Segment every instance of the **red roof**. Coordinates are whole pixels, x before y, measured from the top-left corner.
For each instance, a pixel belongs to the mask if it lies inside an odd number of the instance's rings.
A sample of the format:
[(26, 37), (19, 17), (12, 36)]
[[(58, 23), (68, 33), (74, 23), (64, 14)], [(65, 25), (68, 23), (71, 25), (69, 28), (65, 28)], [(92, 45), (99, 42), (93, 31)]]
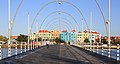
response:
[(12, 36), (11, 38), (13, 39), (17, 39), (19, 37), (17, 36)]
[(112, 39), (112, 37), (115, 38), (120, 38), (120, 36), (111, 36)]
[(76, 32), (76, 30), (72, 30), (72, 32)]
[(39, 30), (39, 32), (50, 32), (47, 30)]
[(62, 30), (62, 32), (67, 32), (67, 30)]
[(93, 34), (98, 34), (98, 32), (90, 32)]
[(77, 32), (80, 33), (82, 32)]

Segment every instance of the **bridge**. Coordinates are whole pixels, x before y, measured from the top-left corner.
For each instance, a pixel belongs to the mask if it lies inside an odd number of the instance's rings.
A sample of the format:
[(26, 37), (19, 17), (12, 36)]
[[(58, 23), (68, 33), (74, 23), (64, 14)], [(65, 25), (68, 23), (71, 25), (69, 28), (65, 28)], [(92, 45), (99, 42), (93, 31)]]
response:
[(116, 60), (105, 57), (89, 51), (83, 49), (75, 46), (65, 45), (61, 45), (57, 44), (59, 45), (50, 45), (48, 49), (46, 46), (44, 46), (39, 48), (25, 53), (14, 56), (10, 58), (5, 59), (1, 61), (0, 62), (2, 64), (115, 64), (120, 63), (116, 61)]
[[(111, 40), (111, 28), (110, 23), (111, 19), (110, 14), (110, 0), (105, 1), (108, 8), (106, 9), (108, 14), (106, 15), (98, 0), (95, 0), (91, 3), (96, 3), (94, 4), (98, 9), (96, 13), (100, 13), (97, 15), (101, 15), (102, 21), (104, 26), (104, 31), (107, 35), (104, 37), (102, 37), (101, 33), (92, 30), (93, 18), (92, 10), (90, 11), (90, 15), (88, 14), (90, 17), (88, 20), (87, 16), (83, 13), (86, 13), (86, 11), (82, 11), (82, 10), (79, 5), (75, 5), (76, 1), (72, 3), (71, 1), (61, 0), (51, 0), (44, 4), (40, 3), (42, 4), (36, 7), (40, 9), (32, 15), (30, 11), (27, 11), (26, 17), (27, 19), (27, 26), (25, 25), (22, 29), (27, 27), (27, 35), (22, 35), (20, 32), (20, 35), (16, 37), (13, 37), (13, 33), (15, 33), (13, 29), (16, 27), (15, 22), (20, 23), (21, 22), (16, 22), (17, 19), (20, 13), (20, 8), (24, 5), (26, 1), (22, 0), (20, 0), (16, 9), (15, 10), (15, 14), (11, 14), (12, 8), (11, 4), (12, 0), (8, 0), (8, 24), (8, 40), (6, 44), (1, 43), (0, 41), (0, 64), (120, 64), (119, 47), (119, 43), (113, 45), (111, 42), (115, 40)], [(65, 6), (69, 6), (67, 7), (73, 10), (68, 10), (66, 11)], [(48, 48), (46, 44), (50, 45), (49, 46)], [(47, 7), (49, 6), (53, 7), (51, 8)], [(44, 11), (45, 8), (49, 8), (45, 10)], [(70, 11), (74, 11), (74, 13), (72, 12)], [(90, 18), (90, 22), (88, 22), (89, 20)], [(99, 28), (101, 28), (100, 25)], [(39, 1), (42, 2), (44, 1)], [(108, 18), (105, 17), (107, 16)], [(16, 28), (19, 29), (21, 28)]]

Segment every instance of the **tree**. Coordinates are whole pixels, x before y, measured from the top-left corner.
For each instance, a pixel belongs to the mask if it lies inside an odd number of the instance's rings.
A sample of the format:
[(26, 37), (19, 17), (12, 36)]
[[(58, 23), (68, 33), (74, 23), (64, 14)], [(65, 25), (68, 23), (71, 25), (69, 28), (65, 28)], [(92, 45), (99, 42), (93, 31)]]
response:
[(0, 41), (2, 41), (7, 42), (8, 40), (8, 38), (4, 36), (0, 35)]
[(88, 43), (89, 41), (89, 39), (87, 37), (84, 41), (84, 42)]
[(58, 38), (56, 38), (55, 41), (56, 43), (60, 43), (60, 39)]
[(108, 44), (108, 40), (107, 42), (106, 39), (103, 39), (100, 41), (104, 43), (102, 44)]
[(19, 34), (21, 35), (17, 37), (19, 38), (15, 39), (19, 42), (27, 42), (28, 40), (28, 36), (26, 35)]
[(66, 42), (60, 39), (61, 38), (56, 38), (55, 41), (57, 43), (66, 43)]

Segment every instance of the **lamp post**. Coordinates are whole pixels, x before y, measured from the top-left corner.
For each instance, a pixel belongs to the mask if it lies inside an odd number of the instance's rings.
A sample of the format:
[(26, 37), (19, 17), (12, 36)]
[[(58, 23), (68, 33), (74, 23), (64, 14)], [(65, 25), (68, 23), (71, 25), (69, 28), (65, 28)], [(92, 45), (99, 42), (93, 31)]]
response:
[(30, 36), (29, 32), (30, 34), (29, 22), (29, 12), (28, 14), (28, 52), (30, 49), (29, 50), (29, 45), (30, 43), (29, 42)]
[(108, 0), (108, 23), (107, 21), (108, 27), (108, 56), (110, 59), (110, 0)]
[(11, 38), (11, 26), (10, 13), (10, 0), (8, 0), (8, 19), (9, 23), (8, 32), (9, 41), (8, 39), (8, 57), (12, 56), (11, 55), (11, 44), (10, 46), (11, 42), (10, 44)]
[(90, 36), (89, 34), (90, 38), (90, 51), (92, 51), (92, 40), (91, 42), (92, 33), (91, 35), (92, 29), (92, 11), (90, 14)]
[(39, 35), (38, 26), (38, 22), (36, 22), (36, 28), (37, 34), (36, 32), (37, 42), (35, 46), (38, 48), (38, 40), (39, 36), (37, 35)]
[(0, 61), (2, 58), (2, 46), (1, 48), (2, 42), (0, 42)]

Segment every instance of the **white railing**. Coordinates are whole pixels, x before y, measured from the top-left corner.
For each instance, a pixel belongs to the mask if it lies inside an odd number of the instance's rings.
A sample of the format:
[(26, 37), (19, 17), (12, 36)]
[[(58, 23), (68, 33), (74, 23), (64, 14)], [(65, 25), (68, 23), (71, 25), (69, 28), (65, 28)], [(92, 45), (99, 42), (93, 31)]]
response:
[[(90, 46), (90, 44), (84, 44), (86, 43), (82, 44), (71, 44), (73, 45), (84, 49), (90, 51), (90, 50), (94, 53), (104, 55), (102, 56), (107, 56), (108, 58), (108, 46), (102, 43), (101, 45), (97, 43), (98, 44)], [(118, 44), (116, 45), (111, 45), (110, 48), (111, 46), (110, 51), (110, 57), (117, 60), (118, 61), (120, 61), (119, 57), (120, 59), (120, 51), (119, 53), (120, 49), (119, 50), (120, 45)], [(90, 48), (91, 46), (91, 50)]]

